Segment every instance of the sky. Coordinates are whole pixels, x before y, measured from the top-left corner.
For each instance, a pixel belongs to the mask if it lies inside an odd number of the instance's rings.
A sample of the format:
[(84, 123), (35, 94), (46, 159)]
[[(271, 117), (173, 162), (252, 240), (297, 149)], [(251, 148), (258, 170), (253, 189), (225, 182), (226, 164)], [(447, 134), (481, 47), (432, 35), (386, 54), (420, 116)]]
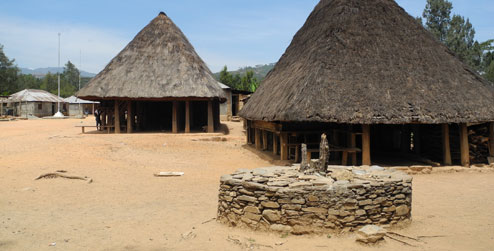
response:
[[(67, 0), (1, 0), (0, 5), (0, 42), (4, 47), (4, 51), (9, 58), (14, 58), (17, 66), (28, 68), (55, 67), (58, 63), (58, 33), (61, 32), (61, 66), (69, 60), (79, 68), (96, 74), (132, 40), (137, 33), (162, 11), (166, 13), (185, 34), (201, 57), (214, 72), (220, 71), (225, 64), (232, 71), (240, 67), (277, 62), (291, 41), (296, 32), (300, 29), (319, 0), (142, 0), (138, 1), (122, 0), (87, 0), (83, 1)], [(470, 18), (477, 32), (476, 39), (482, 41), (494, 38), (494, 2), (490, 0), (451, 0), (454, 7), (453, 13)], [(421, 16), (427, 0), (396, 0), (411, 16)]]

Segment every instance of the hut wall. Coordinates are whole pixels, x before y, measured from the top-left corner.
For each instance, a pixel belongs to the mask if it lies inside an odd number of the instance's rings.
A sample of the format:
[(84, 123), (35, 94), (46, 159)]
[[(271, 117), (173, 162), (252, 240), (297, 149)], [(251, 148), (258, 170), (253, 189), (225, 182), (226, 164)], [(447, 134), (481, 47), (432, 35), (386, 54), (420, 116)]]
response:
[(227, 89), (225, 89), (225, 94), (227, 101), (223, 103), (220, 104), (220, 119), (223, 121), (228, 121), (231, 119), (232, 113), (232, 94), (231, 90)]
[(56, 103), (46, 102), (24, 102), (20, 103), (14, 103), (14, 105), (13, 105), (16, 116), (25, 117), (30, 115), (32, 116), (41, 117), (52, 116), (57, 109), (57, 105)]

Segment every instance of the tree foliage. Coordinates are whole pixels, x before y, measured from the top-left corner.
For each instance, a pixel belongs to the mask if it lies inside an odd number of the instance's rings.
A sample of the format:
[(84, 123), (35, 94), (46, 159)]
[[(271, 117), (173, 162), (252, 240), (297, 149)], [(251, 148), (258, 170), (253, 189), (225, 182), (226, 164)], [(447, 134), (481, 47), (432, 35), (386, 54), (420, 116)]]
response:
[(243, 75), (237, 74), (234, 75), (229, 72), (226, 65), (222, 70), (219, 75), (219, 81), (224, 84), (236, 90), (248, 91), (252, 91), (253, 92), (258, 88), (259, 84), (259, 83), (258, 79), (254, 76), (254, 72), (250, 70), (245, 72)]
[(459, 59), (491, 81), (494, 81), (494, 78), (490, 77), (488, 71), (491, 67), (491, 62), (493, 57), (492, 53), (494, 40), (490, 40), (483, 42), (479, 42), (475, 40), (475, 30), (469, 19), (456, 14), (451, 17), (451, 13), (453, 6), (451, 2), (447, 0), (428, 0), (422, 16), (425, 20), (425, 28), (431, 32), (439, 41), (443, 43), (452, 51), (456, 54)]
[(8, 95), (16, 91), (17, 87), (17, 79), (19, 70), (14, 63), (14, 59), (10, 60), (5, 54), (3, 50), (3, 45), (0, 45), (0, 95)]
[(423, 18), (425, 19), (425, 23), (426, 27), (439, 41), (444, 42), (446, 38), (448, 32), (449, 24), (451, 20), (450, 16), (452, 11), (453, 7), (452, 3), (447, 0), (427, 0), (427, 4), (423, 13)]

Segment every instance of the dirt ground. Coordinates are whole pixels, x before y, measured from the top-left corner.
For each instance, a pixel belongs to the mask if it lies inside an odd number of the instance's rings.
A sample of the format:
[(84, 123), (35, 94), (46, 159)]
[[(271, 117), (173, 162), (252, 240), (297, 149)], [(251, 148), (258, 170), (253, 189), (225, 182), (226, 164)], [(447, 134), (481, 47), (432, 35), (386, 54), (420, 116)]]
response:
[[(77, 124), (93, 124), (93, 118), (82, 120), (71, 119), (59, 120), (37, 120), (0, 122), (0, 250), (243, 250), (251, 248), (257, 250), (471, 250), (492, 250), (494, 246), (494, 172), (474, 173), (464, 172), (413, 176), (413, 221), (409, 226), (392, 231), (412, 237), (424, 236), (421, 242), (409, 241), (414, 247), (389, 239), (377, 246), (368, 247), (355, 243), (353, 234), (336, 235), (289, 236), (271, 233), (256, 233), (249, 230), (230, 228), (209, 220), (216, 216), (219, 177), (241, 168), (254, 168), (272, 165), (245, 145), (241, 123), (228, 123), (230, 135), (216, 135), (228, 141), (208, 141), (214, 136), (203, 134), (175, 135), (169, 134), (81, 134)], [(56, 179), (34, 180), (39, 174), (65, 169), (68, 175), (89, 176), (95, 181), (90, 184), (80, 180)], [(158, 178), (152, 174), (160, 171), (185, 171), (184, 177)]]

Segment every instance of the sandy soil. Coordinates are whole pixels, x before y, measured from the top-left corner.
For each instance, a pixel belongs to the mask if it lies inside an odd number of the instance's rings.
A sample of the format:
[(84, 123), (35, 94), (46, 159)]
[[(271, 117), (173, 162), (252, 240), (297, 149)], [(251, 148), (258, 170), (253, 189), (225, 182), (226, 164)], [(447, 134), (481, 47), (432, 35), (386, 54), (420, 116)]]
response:
[[(407, 227), (393, 231), (409, 236), (442, 236), (438, 237), (422, 237), (422, 242), (408, 241), (416, 247), (407, 246), (389, 239), (377, 246), (369, 247), (355, 243), (353, 234), (337, 236), (286, 236), (278, 234), (257, 233), (247, 230), (230, 228), (213, 221), (205, 222), (216, 216), (217, 194), (220, 176), (241, 168), (255, 168), (272, 165), (245, 146), (241, 123), (227, 123), (230, 133), (223, 142), (206, 141), (214, 136), (203, 134), (179, 135), (163, 134), (83, 134), (74, 126), (81, 123), (93, 124), (92, 117), (85, 120), (41, 120), (0, 122), (0, 250), (243, 250), (247, 247), (263, 250), (452, 250), (491, 250), (494, 246), (494, 173), (461, 173), (424, 175), (414, 176), (413, 190), (413, 222)], [(79, 175), (91, 177), (95, 182), (89, 184), (79, 180), (55, 179), (34, 180), (39, 174), (65, 169), (69, 175)], [(176, 178), (157, 178), (152, 174), (160, 171), (183, 171), (186, 175)], [(188, 239), (181, 235), (192, 231)]]

